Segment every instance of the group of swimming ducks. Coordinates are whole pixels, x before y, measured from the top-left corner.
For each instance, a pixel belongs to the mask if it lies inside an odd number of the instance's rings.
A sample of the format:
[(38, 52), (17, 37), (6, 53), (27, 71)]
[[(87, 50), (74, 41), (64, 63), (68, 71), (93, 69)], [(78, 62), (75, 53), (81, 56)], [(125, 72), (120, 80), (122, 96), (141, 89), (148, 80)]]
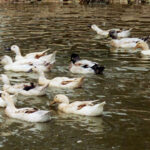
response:
[[(27, 73), (32, 72), (36, 72), (38, 75), (38, 83), (20, 83), (12, 85), (7, 75), (2, 73), (0, 76), (0, 80), (2, 81), (3, 85), (2, 89), (4, 90), (0, 92), (0, 107), (5, 107), (5, 114), (9, 117), (19, 119), (30, 122), (46, 122), (51, 119), (51, 115), (50, 111), (46, 110), (40, 110), (36, 108), (16, 108), (15, 106), (16, 100), (17, 102), (16, 96), (19, 94), (26, 96), (38, 96), (45, 95), (48, 87), (52, 88), (73, 89), (81, 87), (84, 81), (84, 77), (73, 78), (63, 77), (56, 77), (52, 79), (47, 79), (44, 73), (50, 71), (53, 67), (55, 62), (56, 52), (55, 50), (52, 54), (47, 54), (50, 49), (47, 49), (41, 52), (30, 53), (24, 56), (22, 56), (20, 49), (17, 45), (13, 45), (5, 50), (11, 51), (16, 54), (14, 62), (11, 57), (6, 55), (1, 58), (0, 61), (6, 71), (23, 72)], [(69, 98), (65, 95), (59, 94), (54, 97), (54, 100), (50, 104), (50, 106), (56, 103), (58, 104), (58, 110), (59, 110), (65, 113), (69, 113), (81, 115), (92, 116), (97, 116), (101, 115), (103, 111), (103, 107), (105, 104), (105, 102), (100, 103), (96, 100), (92, 101), (76, 101), (69, 104)], [(71, 62), (69, 68), (70, 72), (74, 73), (85, 74), (98, 74), (103, 73), (104, 67), (99, 65), (98, 63), (87, 60), (81, 60), (78, 54), (71, 54)]]
[(122, 51), (124, 49), (129, 50), (133, 50), (133, 51), (137, 49), (140, 49), (140, 56), (144, 58), (149, 58), (150, 56), (150, 49), (148, 44), (147, 43), (148, 39), (149, 41), (150, 36), (148, 36), (144, 38), (130, 38), (128, 37), (132, 34), (131, 33), (132, 28), (128, 29), (129, 30), (121, 29), (117, 29), (103, 30), (101, 29), (96, 25), (95, 24), (90, 27), (96, 32), (96, 33), (104, 38), (106, 38), (111, 37), (112, 39), (109, 43), (111, 47), (117, 48), (121, 48)]
[[(4, 70), (18, 72), (24, 72), (28, 73), (34, 71), (32, 72), (37, 72), (38, 76), (38, 83), (36, 84), (32, 82), (30, 83), (23, 83), (11, 85), (10, 81), (7, 75), (1, 74), (0, 80), (3, 82), (3, 91), (0, 92), (0, 107), (5, 107), (5, 114), (9, 117), (18, 119), (30, 122), (48, 122), (51, 118), (51, 114), (49, 110), (40, 110), (36, 108), (27, 108), (29, 107), (21, 108), (16, 108), (15, 104), (17, 100), (16, 97), (19, 94), (26, 96), (38, 96), (45, 95), (48, 87), (55, 88), (69, 89), (73, 89), (78, 88), (82, 86), (84, 80), (83, 76), (78, 78), (58, 77), (51, 79), (47, 79), (44, 73), (50, 71), (53, 67), (55, 62), (56, 52), (55, 50), (52, 54), (48, 54), (49, 49), (39, 52), (30, 53), (24, 56), (22, 56), (20, 49), (17, 45), (13, 45), (6, 50), (16, 53), (14, 62), (11, 57), (6, 55), (1, 58), (0, 62), (4, 66)], [(149, 37), (141, 39), (139, 38), (127, 38), (130, 34), (131, 29), (127, 30), (116, 29), (104, 30), (100, 29), (97, 25), (93, 25), (90, 27), (100, 35), (104, 37), (111, 37), (112, 39), (110, 45), (117, 48), (132, 48), (134, 49), (141, 48), (141, 56), (150, 56), (150, 50), (148, 45), (146, 42)], [(99, 100), (87, 101), (76, 101), (69, 104), (69, 98), (65, 95), (59, 94), (54, 97), (54, 101), (50, 102), (50, 106), (56, 103), (58, 104), (58, 110), (65, 113), (90, 116), (98, 116), (102, 114), (105, 102), (99, 103)], [(71, 56), (71, 62), (69, 68), (70, 72), (78, 74), (100, 74), (104, 71), (105, 67), (98, 64), (98, 63), (83, 59), (82, 61), (78, 54), (73, 53)]]

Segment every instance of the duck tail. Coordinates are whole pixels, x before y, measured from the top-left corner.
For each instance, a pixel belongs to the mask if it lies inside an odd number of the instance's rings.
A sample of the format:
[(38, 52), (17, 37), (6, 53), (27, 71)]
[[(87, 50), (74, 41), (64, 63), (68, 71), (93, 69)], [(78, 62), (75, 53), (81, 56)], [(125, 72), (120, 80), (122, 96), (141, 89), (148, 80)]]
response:
[(101, 103), (100, 102), (99, 106), (103, 106), (107, 103), (105, 101)]
[(132, 31), (133, 29), (134, 28), (129, 28), (128, 31)]
[(103, 66), (98, 66), (98, 64), (95, 64), (95, 65), (91, 67), (94, 71), (96, 75), (97, 74), (100, 74), (104, 71), (105, 67)]
[(103, 30), (98, 27), (98, 26), (94, 24), (90, 26), (92, 27), (91, 28), (98, 33), (101, 32), (103, 32)]
[(97, 108), (103, 108), (106, 103), (105, 101), (101, 103), (100, 103), (93, 105)]
[(50, 50), (52, 49), (50, 48), (47, 49), (41, 52), (44, 54)]
[(50, 64), (51, 64), (55, 63), (56, 59), (55, 60), (57, 51), (54, 51), (51, 56), (50, 60)]

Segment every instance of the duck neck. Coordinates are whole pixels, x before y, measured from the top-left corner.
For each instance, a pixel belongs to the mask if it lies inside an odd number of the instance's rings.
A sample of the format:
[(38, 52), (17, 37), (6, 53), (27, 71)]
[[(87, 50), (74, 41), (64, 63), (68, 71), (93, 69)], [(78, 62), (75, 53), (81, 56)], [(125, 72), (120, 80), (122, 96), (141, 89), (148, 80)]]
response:
[(10, 108), (12, 110), (16, 109), (16, 108), (12, 99), (10, 96), (10, 95), (6, 98), (4, 98), (6, 102), (7, 106), (7, 108)]
[(19, 48), (15, 51), (16, 55), (17, 56), (22, 56)]
[(39, 76), (39, 84), (46, 84), (47, 82), (47, 80), (43, 71), (40, 71), (38, 72)]
[(7, 76), (3, 75), (1, 78), (3, 83), (6, 85), (10, 85), (10, 82)]
[(66, 108), (69, 104), (70, 103), (61, 103), (58, 105), (58, 109), (62, 110)]

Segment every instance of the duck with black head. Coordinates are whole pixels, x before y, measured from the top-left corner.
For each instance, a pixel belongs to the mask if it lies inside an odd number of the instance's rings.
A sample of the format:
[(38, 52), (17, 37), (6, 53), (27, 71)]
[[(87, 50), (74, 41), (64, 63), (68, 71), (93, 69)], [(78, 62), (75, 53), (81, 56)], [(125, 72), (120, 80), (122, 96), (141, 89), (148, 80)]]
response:
[(113, 38), (117, 38), (115, 39), (120, 38), (124, 38), (129, 37), (131, 32), (132, 28), (128, 29), (119, 29), (115, 28), (117, 29), (113, 28), (115, 29), (104, 30), (98, 27), (98, 26), (94, 24), (92, 25), (91, 26), (91, 27), (97, 34), (105, 37), (109, 37), (109, 36)]
[(126, 38), (130, 36), (132, 28), (131, 28), (127, 30), (113, 30), (115, 29), (109, 30), (109, 36), (113, 39)]
[(95, 62), (90, 61), (85, 59), (81, 60), (78, 54), (73, 53), (71, 56), (71, 63), (69, 69), (72, 73), (88, 74), (100, 74), (104, 71), (105, 67), (103, 66), (99, 66), (99, 64)]

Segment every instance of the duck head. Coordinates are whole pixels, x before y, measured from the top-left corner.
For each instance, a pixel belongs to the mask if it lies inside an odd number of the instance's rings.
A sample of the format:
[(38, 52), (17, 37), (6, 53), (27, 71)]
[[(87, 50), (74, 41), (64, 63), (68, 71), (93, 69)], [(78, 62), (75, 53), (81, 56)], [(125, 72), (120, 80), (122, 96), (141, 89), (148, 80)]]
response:
[(12, 50), (10, 51), (12, 51), (18, 55), (20, 55), (20, 48), (16, 45), (12, 45), (10, 49)]
[(13, 99), (12, 98), (6, 91), (3, 91), (1, 97), (2, 95), (2, 99), (4, 99), (8, 107), (9, 106), (13, 108), (15, 108)]
[(109, 36), (113, 39), (117, 39), (117, 31), (113, 30), (110, 30), (109, 32)]
[(2, 57), (0, 61), (1, 64), (4, 65), (12, 64), (13, 62), (11, 57), (10, 56), (6, 56), (6, 55)]
[(78, 54), (73, 53), (71, 56), (71, 61), (73, 64), (78, 61), (80, 60), (80, 58)]
[(137, 42), (135, 49), (137, 48), (141, 48), (143, 50), (149, 50), (149, 47), (147, 43), (142, 41), (138, 41), (140, 42)]
[(50, 104), (50, 106), (56, 103), (60, 103), (69, 104), (69, 98), (66, 96), (62, 94), (59, 94), (55, 96), (54, 99)]

